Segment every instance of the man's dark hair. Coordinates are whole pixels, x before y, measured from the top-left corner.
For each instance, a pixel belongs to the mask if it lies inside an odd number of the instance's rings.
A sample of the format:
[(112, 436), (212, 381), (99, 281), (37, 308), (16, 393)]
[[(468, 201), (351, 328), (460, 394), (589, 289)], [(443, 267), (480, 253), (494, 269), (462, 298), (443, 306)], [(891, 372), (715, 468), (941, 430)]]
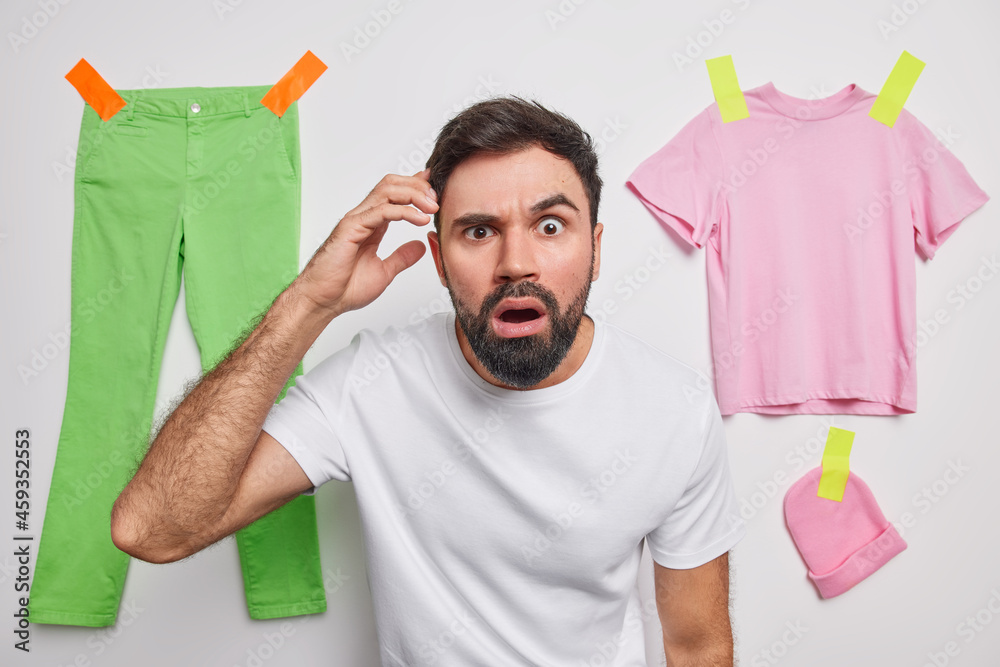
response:
[[(602, 183), (597, 171), (598, 161), (591, 136), (570, 118), (546, 108), (536, 101), (528, 101), (515, 96), (490, 99), (477, 103), (464, 110), (447, 122), (438, 135), (434, 149), (426, 164), (430, 169), (430, 184), (438, 194), (439, 202), (443, 201), (447, 182), (453, 170), (465, 160), (479, 153), (507, 154), (524, 150), (537, 145), (571, 163), (581, 180), (589, 201), (592, 229), (596, 226)], [(440, 231), (439, 214), (434, 217), (435, 227)]]

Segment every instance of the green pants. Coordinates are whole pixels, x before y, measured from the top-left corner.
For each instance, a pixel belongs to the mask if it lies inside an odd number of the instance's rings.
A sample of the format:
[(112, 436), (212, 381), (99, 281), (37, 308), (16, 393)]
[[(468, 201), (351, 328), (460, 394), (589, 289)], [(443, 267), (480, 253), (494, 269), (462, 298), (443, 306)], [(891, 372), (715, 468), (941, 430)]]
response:
[[(29, 601), (30, 622), (105, 627), (116, 620), (130, 557), (116, 548), (110, 538), (110, 509), (147, 450), (164, 344), (184, 271), (187, 314), (199, 348), (202, 368), (206, 372), (223, 359), (246, 330), (298, 273), (300, 174), (297, 104), (280, 117), (258, 103), (269, 87), (189, 88), (117, 91), (129, 104), (106, 122), (85, 105), (76, 165), (72, 265), (72, 300), (68, 391)], [(313, 496), (301, 496), (236, 533), (250, 617), (264, 619), (326, 611)], [(162, 576), (179, 576), (165, 568)]]

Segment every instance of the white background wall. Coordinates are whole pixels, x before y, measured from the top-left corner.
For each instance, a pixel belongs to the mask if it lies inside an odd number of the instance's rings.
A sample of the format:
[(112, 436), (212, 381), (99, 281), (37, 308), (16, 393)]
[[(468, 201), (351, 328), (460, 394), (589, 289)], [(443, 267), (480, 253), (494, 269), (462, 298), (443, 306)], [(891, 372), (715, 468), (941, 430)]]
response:
[[(772, 80), (781, 91), (799, 97), (826, 96), (852, 82), (877, 93), (903, 48), (928, 63), (906, 107), (931, 128), (953, 133), (952, 149), (987, 193), (1000, 197), (997, 66), (1000, 5), (986, 0), (850, 0), (822, 3), (780, 0), (526, 2), (481, 3), (401, 0), (400, 11), (349, 60), (342, 50), (389, 0), (341, 3), (249, 0), (177, 0), (155, 4), (116, 0), (47, 0), (54, 17), (41, 17), (46, 0), (5, 0), (0, 8), (2, 175), (0, 242), (3, 372), (0, 431), (9, 444), (17, 427), (33, 433), (33, 523), (40, 531), (65, 396), (69, 350), (60, 350), (39, 375), (24, 383), (16, 371), (69, 322), (73, 179), (58, 168), (72, 163), (83, 102), (63, 76), (83, 56), (117, 88), (254, 85), (274, 82), (309, 48), (330, 66), (300, 103), (304, 183), (301, 254), (303, 264), (345, 211), (355, 206), (386, 172), (417, 170), (443, 120), (478, 96), (510, 92), (535, 98), (570, 115), (603, 141), (601, 170), (606, 186), (600, 218), (605, 224), (603, 266), (590, 303), (617, 302), (610, 321), (707, 373), (710, 359), (703, 252), (689, 251), (659, 226), (624, 186), (626, 175), (713, 100), (703, 58), (733, 53), (741, 85), (750, 89)], [(743, 665), (990, 666), (1000, 664), (1000, 606), (1000, 537), (997, 530), (997, 392), (1000, 280), (976, 283), (977, 271), (1000, 250), (997, 203), (991, 202), (964, 223), (932, 263), (917, 259), (918, 320), (927, 321), (943, 308), (949, 321), (919, 340), (919, 411), (902, 417), (736, 415), (725, 419), (737, 494), (751, 503), (748, 537), (734, 550), (734, 620)], [(317, 493), (324, 572), (331, 578), (325, 615), (253, 622), (247, 616), (235, 544), (231, 538), (182, 563), (158, 566), (132, 561), (116, 628), (32, 626), (30, 656), (13, 649), (13, 518), (0, 532), (0, 663), (23, 665), (376, 665), (377, 649), (358, 518), (351, 485), (331, 483)], [(889, 520), (914, 519), (902, 532), (910, 547), (867, 581), (837, 599), (819, 600), (783, 523), (780, 500), (789, 484), (816, 464), (830, 423), (857, 432), (851, 468), (869, 484)], [(369, 307), (334, 321), (305, 359), (307, 369), (344, 345), (360, 327), (380, 328), (446, 302), (428, 255)], [(199, 368), (196, 347), (184, 313), (182, 293), (172, 325), (158, 391), (161, 411)], [(636, 272), (655, 249), (670, 259), (628, 298), (614, 286)], [(13, 511), (13, 447), (0, 453), (0, 507)], [(383, 249), (423, 235), (423, 231), (401, 223), (386, 236)], [(960, 310), (950, 294), (962, 283), (980, 290)], [(970, 469), (950, 485), (943, 475), (957, 461)], [(690, 46), (693, 63), (679, 67), (674, 56)], [(266, 647), (285, 627), (278, 651)], [(9, 33), (31, 36), (14, 46)], [(795, 449), (813, 452), (797, 463)]]

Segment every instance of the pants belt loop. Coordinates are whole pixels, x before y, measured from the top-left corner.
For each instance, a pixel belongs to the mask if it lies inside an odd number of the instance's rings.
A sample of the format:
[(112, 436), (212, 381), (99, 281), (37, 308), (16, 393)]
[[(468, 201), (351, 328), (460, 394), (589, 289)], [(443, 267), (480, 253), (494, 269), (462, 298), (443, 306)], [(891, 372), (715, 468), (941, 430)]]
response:
[(244, 92), (243, 99), (245, 115), (248, 119), (251, 115), (251, 109), (249, 99), (249, 94)]
[(133, 121), (133, 118), (138, 95), (133, 96), (129, 96), (127, 100), (127, 104), (125, 108), (126, 112), (126, 118), (129, 122)]

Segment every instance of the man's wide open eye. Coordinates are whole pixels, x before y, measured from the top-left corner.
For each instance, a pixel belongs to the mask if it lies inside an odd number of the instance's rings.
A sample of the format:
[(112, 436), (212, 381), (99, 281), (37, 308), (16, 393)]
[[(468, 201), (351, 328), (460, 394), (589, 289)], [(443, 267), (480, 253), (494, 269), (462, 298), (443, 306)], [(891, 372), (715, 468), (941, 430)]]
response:
[(464, 232), (465, 236), (474, 240), (478, 240), (487, 238), (493, 234), (493, 231), (488, 227), (483, 225), (479, 225), (468, 228)]
[(563, 221), (555, 217), (546, 217), (540, 221), (537, 228), (543, 235), (555, 235), (560, 233), (564, 229), (565, 225)]

